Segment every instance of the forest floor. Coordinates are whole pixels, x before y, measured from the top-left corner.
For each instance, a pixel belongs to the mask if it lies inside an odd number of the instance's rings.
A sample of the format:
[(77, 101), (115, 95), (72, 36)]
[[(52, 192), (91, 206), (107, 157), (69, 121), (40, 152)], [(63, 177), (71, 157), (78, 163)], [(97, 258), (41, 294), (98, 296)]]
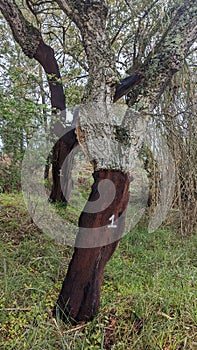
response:
[(145, 229), (138, 227), (124, 237), (114, 255), (107, 265), (102, 288), (101, 306), (98, 316), (91, 322), (74, 326), (57, 321), (52, 318), (51, 312), (56, 300), (72, 254), (72, 248), (56, 242), (40, 231), (31, 221), (25, 206), (22, 195), (14, 193), (0, 195), (0, 215), (1, 225), (0, 262), (1, 266), (0, 283), (0, 324), (1, 330), (0, 349), (60, 350), (99, 349), (114, 350), (193, 350), (197, 349), (197, 236), (193, 235), (184, 239), (169, 230), (159, 229), (153, 233), (148, 233)]

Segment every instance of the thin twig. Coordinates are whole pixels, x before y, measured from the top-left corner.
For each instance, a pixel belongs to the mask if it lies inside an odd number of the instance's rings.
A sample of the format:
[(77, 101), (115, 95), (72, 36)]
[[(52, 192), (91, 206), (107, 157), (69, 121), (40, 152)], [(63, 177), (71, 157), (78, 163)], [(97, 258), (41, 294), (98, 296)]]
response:
[(9, 311), (17, 311), (15, 312), (22, 311), (29, 311), (32, 309), (30, 308), (0, 308), (0, 310)]
[(158, 311), (157, 314), (167, 318), (167, 319), (171, 320), (175, 319), (174, 318), (166, 314), (161, 311)]
[(76, 327), (69, 330), (62, 332), (65, 333), (69, 333), (74, 332), (81, 329), (85, 327), (87, 325), (84, 323)]

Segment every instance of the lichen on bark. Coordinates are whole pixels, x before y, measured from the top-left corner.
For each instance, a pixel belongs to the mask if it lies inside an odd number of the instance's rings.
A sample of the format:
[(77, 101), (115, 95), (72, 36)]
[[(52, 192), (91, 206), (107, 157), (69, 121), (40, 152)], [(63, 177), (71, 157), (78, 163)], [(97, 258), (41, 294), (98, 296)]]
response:
[[(143, 75), (141, 82), (131, 90), (128, 95), (127, 100), (128, 105), (131, 106), (140, 101), (141, 106), (145, 109), (151, 110), (158, 102), (158, 100), (169, 83), (172, 77), (181, 67), (187, 54), (188, 54), (190, 48), (196, 39), (197, 35), (197, 24), (196, 20), (197, 16), (197, 8), (195, 0), (185, 0), (179, 8), (171, 20), (169, 26), (163, 34), (159, 42), (157, 43), (144, 62), (138, 69)], [(133, 68), (132, 68), (127, 73), (131, 73)]]
[(21, 11), (16, 4), (14, 0), (0, 0), (0, 9), (10, 26), (14, 37), (21, 47), (23, 51), (29, 58), (33, 58), (36, 52), (40, 42), (42, 39), (41, 35), (39, 30), (32, 25), (24, 18), (22, 13)]
[(116, 109), (111, 105), (93, 103), (91, 104), (81, 105), (79, 110), (77, 130), (78, 138), (85, 153), (93, 165), (95, 170), (106, 169), (111, 169), (118, 170), (130, 174), (133, 168), (143, 141), (147, 124), (145, 116), (129, 108), (121, 110), (122, 115), (121, 116), (122, 122), (118, 124), (116, 121)]

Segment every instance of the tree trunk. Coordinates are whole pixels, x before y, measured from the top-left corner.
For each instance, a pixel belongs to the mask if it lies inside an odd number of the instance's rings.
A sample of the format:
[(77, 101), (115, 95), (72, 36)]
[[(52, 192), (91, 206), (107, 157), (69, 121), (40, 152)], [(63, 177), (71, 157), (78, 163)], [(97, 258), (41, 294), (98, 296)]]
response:
[[(117, 84), (115, 72), (115, 62), (105, 30), (106, 13), (103, 2), (95, 2), (95, 7), (80, 1), (69, 1), (57, 0), (59, 5), (76, 24), (80, 29), (85, 50), (87, 55), (89, 68), (89, 80), (85, 95), (84, 103), (107, 102), (116, 101), (118, 97), (123, 95), (122, 90), (127, 91), (133, 83), (133, 88), (128, 99), (129, 106), (134, 105), (136, 101), (140, 100), (142, 108), (149, 112), (155, 105), (175, 72), (180, 69), (185, 56), (195, 39), (196, 35), (196, 17), (194, 0), (185, 0), (176, 13), (161, 39), (145, 60), (136, 70), (131, 69), (132, 76), (122, 84), (122, 86), (113, 90), (113, 86)], [(124, 229), (122, 225), (117, 238), (114, 242), (99, 248), (76, 248), (60, 293), (55, 310), (55, 315), (57, 310), (63, 320), (68, 316), (76, 321), (91, 320), (97, 312), (100, 298), (100, 290), (105, 265), (115, 249)], [(95, 169), (98, 165), (98, 173), (89, 200), (96, 200), (98, 181), (103, 175), (107, 178), (112, 179), (111, 174), (115, 175), (114, 181), (118, 199), (111, 212), (109, 206), (104, 213), (88, 214), (83, 212), (79, 221), (79, 234), (75, 244), (81, 243), (85, 247), (84, 240), (88, 240), (88, 235), (81, 227), (94, 228), (101, 223), (107, 225), (107, 221), (112, 213), (116, 215), (127, 205), (128, 197), (128, 178), (121, 179), (122, 174), (120, 168), (113, 171), (102, 168), (102, 159), (99, 152), (99, 139), (95, 148), (95, 142), (87, 142), (96, 139), (99, 134), (104, 143), (110, 137), (109, 116), (99, 110), (100, 116), (95, 117), (96, 113), (89, 113), (89, 119), (82, 114), (79, 121), (78, 140), (93, 160), (96, 151)], [(127, 117), (123, 123), (128, 126), (132, 120)], [(102, 123), (104, 129), (95, 127), (95, 118), (99, 127)], [(109, 228), (105, 233), (108, 237), (111, 232)], [(90, 241), (94, 241), (94, 231)], [(107, 165), (106, 157), (107, 151), (104, 157)], [(118, 213), (114, 211), (118, 207)], [(102, 228), (100, 232), (102, 237)], [(83, 127), (84, 118), (85, 122)]]
[[(65, 123), (66, 111), (65, 98), (63, 90), (63, 86), (59, 80), (61, 78), (58, 66), (55, 58), (53, 49), (47, 45), (41, 40), (34, 57), (43, 67), (47, 75), (48, 80), (51, 93), (51, 101), (52, 107), (61, 111), (62, 115), (60, 119), (54, 124), (51, 130), (51, 137), (63, 135), (55, 144), (53, 148), (52, 157), (52, 175), (53, 181), (51, 193), (49, 198), (50, 202), (67, 202), (65, 194), (62, 190), (61, 179), (64, 175), (61, 168), (66, 158), (74, 146), (77, 145), (77, 140), (73, 130), (68, 132), (69, 128), (64, 128), (61, 122)], [(66, 161), (68, 167), (71, 168), (70, 162)], [(70, 137), (70, 140), (67, 139)]]
[[(59, 315), (64, 322), (69, 318), (72, 322), (87, 321), (92, 319), (97, 314), (100, 301), (100, 290), (103, 278), (104, 269), (106, 264), (111, 257), (124, 231), (125, 213), (129, 198), (129, 177), (125, 174), (119, 171), (113, 170), (102, 170), (94, 173), (94, 182), (91, 193), (89, 197), (89, 203), (98, 200), (99, 196), (98, 186), (101, 181), (107, 179), (113, 182), (116, 190), (115, 197), (111, 204), (105, 209), (99, 212), (93, 213), (88, 212), (87, 205), (79, 218), (79, 231), (73, 256), (56, 305), (54, 309), (54, 316)], [(108, 199), (108, 193), (106, 193), (106, 197), (102, 199), (102, 206), (104, 209)], [(115, 216), (114, 227), (110, 227), (110, 223), (109, 219), (113, 215)]]
[(63, 202), (67, 203), (69, 198), (70, 186), (65, 189), (66, 186), (65, 183), (67, 180), (68, 182), (71, 177), (72, 163), (73, 159), (70, 155), (70, 153), (78, 144), (76, 139), (75, 130), (69, 126), (67, 129), (68, 131), (58, 140), (53, 148), (52, 166), (52, 170), (53, 184), (51, 193), (49, 198), (50, 202)]

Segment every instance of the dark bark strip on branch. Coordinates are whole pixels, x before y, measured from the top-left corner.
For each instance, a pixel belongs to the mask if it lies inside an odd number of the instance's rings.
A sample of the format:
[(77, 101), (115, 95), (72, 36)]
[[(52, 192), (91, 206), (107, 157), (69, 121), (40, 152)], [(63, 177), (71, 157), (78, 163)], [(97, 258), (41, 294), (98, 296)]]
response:
[(42, 39), (41, 39), (38, 47), (33, 57), (41, 64), (45, 71), (46, 72), (51, 94), (51, 104), (53, 108), (57, 108), (61, 111), (65, 111), (66, 107), (65, 102), (65, 97), (62, 84), (61, 82), (61, 78), (58, 66), (56, 59), (54, 55), (54, 51), (50, 46), (46, 45)]
[[(54, 55), (54, 50), (49, 46), (45, 44), (42, 39), (34, 56), (34, 57), (42, 66), (46, 72), (51, 94), (51, 103), (52, 107), (62, 112), (61, 118), (53, 126), (51, 131), (52, 135), (59, 136), (63, 134), (55, 144), (53, 148), (52, 167), (52, 171), (53, 183), (51, 192), (50, 197), (50, 202), (67, 202), (67, 194), (63, 193), (61, 184), (60, 171), (64, 162), (66, 158), (74, 147), (78, 144), (75, 132), (71, 127), (70, 131), (61, 124), (61, 119), (64, 119), (66, 115), (65, 111), (66, 111), (65, 97), (62, 84), (61, 82), (61, 78), (57, 62)], [(67, 164), (67, 166), (71, 166), (71, 164)], [(66, 121), (62, 120), (64, 122)]]
[(49, 46), (45, 44), (42, 38), (40, 31), (36, 28), (29, 22), (25, 19), (22, 13), (16, 4), (14, 0), (0, 0), (0, 9), (3, 15), (9, 24), (15, 39), (21, 47), (23, 51), (27, 56), (31, 58), (35, 58), (42, 66), (46, 72), (49, 83), (51, 94), (51, 101), (52, 107), (64, 111), (66, 106), (65, 105), (65, 98), (59, 70), (57, 62), (55, 58), (53, 49)]
[[(66, 167), (70, 167), (70, 173), (72, 169), (72, 158), (69, 157), (69, 155), (73, 149), (77, 147), (78, 143), (75, 132), (75, 129), (71, 128), (67, 128), (65, 133), (56, 143), (53, 149), (52, 171), (53, 183), (51, 193), (49, 199), (51, 203), (58, 202), (63, 202), (67, 203), (68, 202), (70, 190), (66, 191), (66, 183), (64, 187), (63, 184), (66, 180), (65, 177), (65, 173), (67, 173), (67, 169), (63, 170), (63, 166)], [(62, 175), (64, 175), (63, 181), (61, 183), (60, 170), (62, 168)], [(66, 158), (66, 164), (64, 163)], [(67, 175), (67, 180), (69, 180), (68, 177)]]
[(14, 0), (0, 0), (0, 10), (9, 24), (15, 39), (19, 44), (26, 55), (31, 58), (35, 58), (42, 66), (47, 76), (51, 95), (51, 105), (56, 113), (58, 109), (61, 113), (60, 120), (53, 125), (53, 129), (51, 131), (52, 136), (58, 136), (63, 135), (64, 131), (66, 132), (55, 144), (53, 150), (52, 164), (53, 184), (52, 191), (50, 197), (50, 201), (66, 201), (64, 194), (62, 192), (60, 180), (59, 171), (66, 157), (74, 147), (78, 144), (74, 131), (68, 132), (63, 126), (61, 122), (65, 123), (66, 111), (65, 97), (61, 79), (61, 77), (57, 61), (54, 54), (54, 50), (43, 41), (40, 31), (28, 22), (24, 17)]
[[(181, 6), (180, 6), (175, 14), (173, 13), (173, 17), (167, 29), (160, 40), (156, 45), (143, 64), (137, 68), (144, 75), (139, 84), (133, 87), (131, 91), (128, 95), (127, 102), (130, 107), (140, 100), (149, 111), (157, 104), (158, 100), (171, 80), (173, 75), (180, 69), (188, 53), (191, 46), (195, 41), (197, 36), (197, 24), (196, 20), (197, 16), (197, 11), (196, 0), (185, 0)], [(128, 71), (128, 75), (132, 73), (133, 67)]]
[(24, 17), (22, 13), (16, 4), (14, 0), (0, 0), (0, 9), (3, 15), (9, 24), (15, 39), (21, 47), (23, 51), (28, 57), (33, 58), (34, 55), (37, 49), (39, 44), (42, 39), (41, 34), (38, 29), (31, 25)]
[[(51, 133), (57, 136), (64, 134), (55, 144), (53, 148), (52, 167), (52, 171), (53, 183), (51, 192), (50, 197), (50, 202), (67, 202), (67, 193), (63, 193), (61, 183), (60, 173), (59, 173), (66, 158), (74, 147), (76, 147), (78, 144), (75, 132), (73, 128), (67, 129), (69, 128), (64, 129), (63, 125), (58, 121), (53, 127)], [(57, 62), (54, 55), (54, 51), (51, 47), (46, 45), (42, 39), (34, 56), (34, 57), (42, 66), (46, 72), (49, 85), (51, 93), (51, 101), (52, 107), (59, 110), (63, 112), (63, 114), (60, 119), (65, 117), (65, 112), (66, 108), (65, 101), (65, 97), (62, 84), (61, 83), (61, 78)], [(67, 162), (67, 167), (72, 165)]]
[(116, 102), (123, 96), (127, 94), (132, 88), (142, 80), (143, 76), (144, 75), (139, 72), (135, 72), (130, 76), (128, 77), (123, 80), (122, 80), (120, 84), (116, 86), (116, 89), (113, 102), (115, 103)]

